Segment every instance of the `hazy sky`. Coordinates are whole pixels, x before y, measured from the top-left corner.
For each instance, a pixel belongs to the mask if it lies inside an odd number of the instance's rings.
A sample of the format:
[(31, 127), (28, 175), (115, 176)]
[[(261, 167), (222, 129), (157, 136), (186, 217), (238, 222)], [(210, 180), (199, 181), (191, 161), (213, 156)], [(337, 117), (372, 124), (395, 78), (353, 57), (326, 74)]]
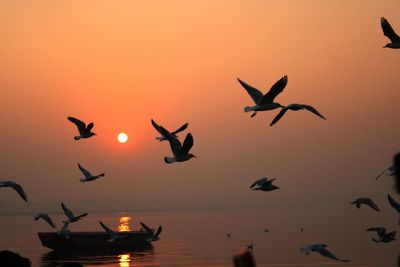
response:
[[(339, 206), (361, 195), (384, 198), (391, 189), (390, 177), (377, 182), (373, 178), (391, 163), (392, 157), (400, 148), (399, 102), (400, 98), (400, 51), (381, 48), (389, 41), (382, 35), (379, 18), (384, 15), (400, 34), (400, 1), (361, 0), (281, 1), (242, 0), (162, 1), (144, 1), (0, 1), (0, 92), (1, 144), (0, 179), (15, 180), (24, 186), (31, 202), (25, 205), (12, 190), (1, 189), (0, 202), (3, 211), (15, 207), (22, 211), (31, 207), (40, 208), (44, 203), (58, 209), (60, 201), (72, 202), (90, 200), (87, 204), (81, 203), (81, 209), (94, 205), (101, 209), (106, 201), (112, 200), (122, 207), (175, 207), (181, 205), (202, 205), (212, 207), (224, 203), (230, 206), (277, 203), (282, 206), (328, 201)], [(240, 78), (264, 91), (285, 74), (289, 77), (288, 87), (277, 99), (282, 104), (305, 103), (314, 105), (328, 120), (324, 121), (307, 112), (290, 112), (274, 127), (267, 126), (278, 111), (260, 113), (252, 120), (242, 109), (253, 102), (235, 78)], [(184, 163), (167, 165), (162, 158), (171, 153), (168, 143), (159, 143), (153, 138), (157, 135), (150, 123), (150, 117), (171, 130), (187, 121), (195, 143), (192, 152), (200, 157)], [(74, 141), (75, 127), (66, 120), (68, 115), (95, 122), (94, 131), (99, 135), (88, 140)], [(247, 188), (252, 181), (263, 176), (275, 176), (282, 191), (269, 193), (252, 192)], [(104, 179), (84, 184), (79, 182), (78, 162), (93, 172), (106, 172)], [(127, 144), (118, 144), (115, 136), (122, 131), (130, 136)]]

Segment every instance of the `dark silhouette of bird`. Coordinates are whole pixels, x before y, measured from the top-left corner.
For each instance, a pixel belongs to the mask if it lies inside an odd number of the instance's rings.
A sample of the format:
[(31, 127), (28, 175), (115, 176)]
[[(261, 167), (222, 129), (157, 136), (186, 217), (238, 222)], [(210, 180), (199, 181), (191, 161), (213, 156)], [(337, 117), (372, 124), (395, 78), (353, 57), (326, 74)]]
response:
[(62, 208), (66, 216), (67, 216), (68, 220), (62, 222), (65, 223), (72, 223), (76, 222), (80, 220), (84, 217), (88, 215), (88, 213), (84, 213), (78, 216), (75, 216), (72, 212), (72, 211), (67, 208), (64, 203), (61, 203)]
[(289, 105), (284, 107), (283, 106), (281, 110), (273, 120), (270, 124), (270, 126), (274, 125), (276, 123), (285, 115), (288, 110), (297, 111), (301, 110), (305, 110), (309, 111), (314, 114), (325, 120), (327, 119), (318, 111), (313, 107), (309, 105), (301, 104), (291, 104)]
[(327, 257), (334, 260), (342, 262), (351, 262), (348, 260), (344, 260), (340, 259), (333, 254), (328, 250), (325, 248), (328, 247), (326, 244), (315, 244), (313, 245), (305, 246), (300, 248), (301, 252), (307, 255), (311, 252), (316, 252), (325, 257)]
[(9, 187), (15, 190), (25, 202), (28, 202), (28, 199), (26, 194), (22, 186), (19, 184), (12, 181), (0, 181), (0, 187)]
[(108, 242), (113, 242), (117, 239), (126, 237), (128, 235), (119, 235), (118, 232), (114, 232), (112, 229), (107, 226), (101, 221), (99, 221), (99, 222), (101, 226), (106, 232), (109, 236)]
[(386, 18), (382, 17), (381, 18), (381, 25), (383, 32), (386, 37), (390, 39), (391, 42), (385, 45), (384, 48), (399, 49), (400, 47), (400, 39), (399, 35), (395, 32)]
[(147, 240), (151, 242), (158, 241), (160, 239), (159, 236), (161, 234), (162, 230), (162, 226), (159, 226), (156, 232), (154, 232), (154, 230), (142, 222), (140, 222), (140, 223), (145, 230), (147, 234)]
[(381, 243), (379, 242), (387, 243), (391, 242), (395, 240), (396, 232), (397, 231), (393, 231), (388, 233), (385, 227), (373, 227), (368, 229), (366, 230), (369, 231), (373, 231), (377, 233), (378, 237), (379, 238), (372, 238), (372, 242), (373, 241), (376, 243)]
[(238, 78), (237, 79), (241, 85), (242, 85), (253, 100), (255, 104), (254, 106), (246, 106), (244, 109), (245, 112), (253, 112), (252, 117), (256, 115), (258, 111), (262, 111), (273, 110), (283, 106), (273, 100), (283, 91), (286, 86), (289, 78), (285, 75), (273, 85), (270, 89), (265, 95), (258, 89), (251, 86)]
[(173, 155), (172, 157), (164, 157), (164, 161), (169, 164), (176, 162), (183, 162), (189, 160), (194, 157), (195, 158), (197, 157), (193, 154), (189, 153), (189, 152), (192, 147), (194, 143), (193, 137), (191, 133), (187, 134), (183, 144), (176, 138), (162, 127), (161, 127), (163, 134), (163, 136), (166, 136), (171, 148)]
[(381, 176), (385, 174), (386, 175), (390, 176), (394, 176), (395, 174), (395, 168), (393, 165), (389, 167), (381, 172), (376, 178), (376, 180), (380, 178)]
[(179, 138), (177, 135), (178, 133), (183, 131), (188, 128), (188, 123), (186, 123), (176, 130), (172, 132), (170, 132), (163, 127), (159, 125), (152, 119), (151, 118), (151, 122), (153, 126), (161, 135), (162, 136), (156, 137), (155, 136), (156, 140), (163, 141), (167, 140), (167, 138), (168, 137), (164, 136), (165, 132), (166, 131), (172, 135), (173, 137), (178, 138)]
[(39, 214), (35, 216), (34, 215), (34, 220), (36, 221), (40, 219), (42, 219), (48, 223), (51, 227), (56, 228), (56, 227), (53, 221), (50, 216), (46, 213), (41, 213)]
[(376, 204), (369, 198), (364, 197), (358, 198), (349, 204), (355, 205), (358, 209), (362, 206), (360, 205), (364, 205), (368, 206), (376, 211), (380, 211), (380, 210)]
[(250, 187), (253, 190), (269, 191), (273, 191), (280, 188), (272, 184), (273, 181), (276, 180), (275, 178), (269, 179), (265, 177), (260, 179), (259, 179), (253, 183)]
[(78, 167), (84, 176), (85, 177), (79, 180), (82, 182), (86, 182), (93, 181), (99, 178), (104, 176), (106, 174), (102, 173), (97, 175), (92, 175), (88, 170), (84, 168), (78, 163)]
[(96, 135), (93, 131), (92, 133), (92, 129), (94, 126), (93, 122), (92, 122), (86, 126), (86, 124), (82, 121), (73, 117), (68, 117), (68, 120), (75, 124), (79, 132), (79, 135), (74, 137), (75, 140), (78, 140), (92, 137), (92, 136)]

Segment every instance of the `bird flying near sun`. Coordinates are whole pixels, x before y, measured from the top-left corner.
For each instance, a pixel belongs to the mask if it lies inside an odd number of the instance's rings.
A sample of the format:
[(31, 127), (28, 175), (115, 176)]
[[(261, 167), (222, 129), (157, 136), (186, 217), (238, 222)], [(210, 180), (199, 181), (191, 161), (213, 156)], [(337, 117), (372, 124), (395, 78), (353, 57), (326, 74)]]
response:
[(121, 143), (126, 143), (128, 140), (128, 136), (127, 134), (122, 132), (123, 133), (119, 133), (117, 137), (117, 140)]

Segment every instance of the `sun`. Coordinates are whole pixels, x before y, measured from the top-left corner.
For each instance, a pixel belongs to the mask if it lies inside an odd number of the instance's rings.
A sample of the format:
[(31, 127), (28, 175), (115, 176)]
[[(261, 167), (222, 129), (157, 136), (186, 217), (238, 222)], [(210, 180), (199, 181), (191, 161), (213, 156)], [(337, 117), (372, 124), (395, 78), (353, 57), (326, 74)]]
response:
[(119, 133), (117, 137), (117, 140), (121, 143), (126, 143), (128, 140), (128, 136), (127, 134), (122, 132), (123, 133)]

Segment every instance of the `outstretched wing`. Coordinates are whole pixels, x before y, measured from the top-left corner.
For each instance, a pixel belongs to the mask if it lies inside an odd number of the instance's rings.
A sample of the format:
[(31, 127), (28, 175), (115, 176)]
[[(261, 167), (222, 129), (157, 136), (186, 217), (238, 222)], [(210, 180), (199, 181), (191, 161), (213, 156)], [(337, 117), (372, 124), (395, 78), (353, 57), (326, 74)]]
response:
[(86, 127), (85, 132), (90, 133), (93, 127), (94, 127), (94, 123), (92, 122)]
[(185, 130), (188, 126), (188, 123), (186, 123), (179, 128), (173, 132), (171, 134), (175, 135), (180, 132)]
[(282, 108), (281, 110), (273, 120), (270, 124), (270, 126), (272, 126), (280, 120), (285, 114), (288, 110), (286, 107)]
[(181, 154), (185, 155), (188, 154), (194, 143), (193, 137), (191, 133), (188, 133), (185, 139), (181, 149)]
[(365, 199), (364, 203), (373, 209), (377, 211), (381, 211), (380, 210), (376, 203), (374, 202), (370, 199)]
[(20, 185), (16, 183), (12, 182), (11, 184), (10, 182), (10, 187), (14, 189), (20, 196), (24, 201), (28, 202), (27, 196), (21, 185)]
[[(151, 122), (153, 126), (160, 134), (164, 136), (164, 132), (160, 125), (159, 125), (152, 119), (151, 118)], [(164, 129), (165, 131), (165, 128)]]
[(386, 233), (386, 229), (383, 227), (371, 227), (373, 228), (369, 228), (365, 231), (372, 231), (377, 232), (378, 236), (384, 236)]
[(152, 229), (148, 226), (142, 222), (140, 222), (141, 225), (149, 235), (154, 236), (154, 232), (153, 229)]
[(100, 221), (99, 222), (100, 224), (105, 231), (111, 236), (115, 235), (114, 234), (114, 231), (112, 230), (103, 223)]
[(78, 166), (80, 170), (83, 174), (85, 177), (92, 177), (91, 173), (87, 170), (84, 168), (78, 163)]
[(259, 90), (251, 86), (238, 78), (237, 77), (238, 82), (242, 85), (247, 92), (256, 104), (259, 104), (262, 100), (264, 96)]
[(157, 231), (154, 236), (156, 238), (161, 234), (162, 230), (162, 226), (159, 226), (158, 230)]
[(277, 95), (278, 95), (283, 91), (286, 86), (288, 81), (288, 77), (286, 75), (284, 76), (274, 84), (265, 96), (263, 96), (261, 103), (268, 103), (273, 102)]
[(267, 178), (261, 178), (259, 179), (253, 183), (250, 187), (251, 188), (252, 188), (257, 185), (261, 185), (269, 181), (268, 180)]
[(73, 219), (75, 217), (71, 210), (70, 210), (66, 207), (64, 203), (61, 203), (62, 208), (65, 214), (68, 218), (69, 219)]
[(318, 253), (319, 253), (323, 256), (330, 258), (337, 261), (346, 262), (351, 262), (348, 260), (342, 260), (338, 258), (332, 253), (326, 249), (324, 248), (320, 248), (319, 250), (318, 248)]
[(81, 132), (81, 134), (85, 132), (86, 128), (86, 124), (82, 121), (73, 117), (68, 117), (68, 120), (75, 124), (77, 127), (80, 134)]
[(325, 120), (327, 119), (319, 112), (313, 107), (309, 105), (301, 105), (303, 108), (309, 111)]
[(388, 193), (388, 199), (390, 204), (396, 211), (400, 213), (400, 203), (396, 202)]
[(390, 39), (392, 43), (400, 41), (400, 38), (393, 29), (390, 24), (385, 17), (381, 17), (381, 25), (384, 35)]
[(56, 227), (53, 221), (49, 215), (47, 214), (43, 214), (42, 218), (48, 223), (51, 227), (56, 228)]

